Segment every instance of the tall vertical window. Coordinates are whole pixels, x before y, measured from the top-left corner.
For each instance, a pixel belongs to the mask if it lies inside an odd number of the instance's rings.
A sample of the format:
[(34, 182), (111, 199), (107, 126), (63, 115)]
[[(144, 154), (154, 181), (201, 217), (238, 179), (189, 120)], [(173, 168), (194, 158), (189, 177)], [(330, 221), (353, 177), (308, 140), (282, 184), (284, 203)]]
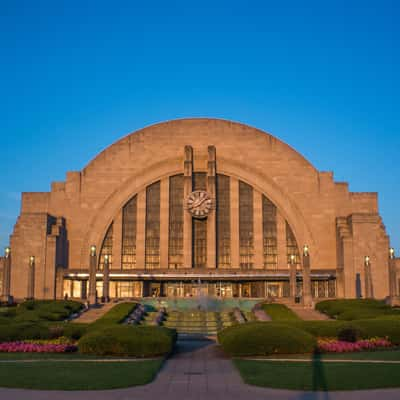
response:
[(276, 214), (277, 212), (276, 207), (267, 197), (263, 196), (262, 197), (263, 228), (263, 242), (264, 264), (264, 268), (268, 268), (277, 269), (277, 221)]
[(169, 247), (169, 268), (178, 268), (183, 266), (183, 227), (184, 211), (183, 207), (184, 185), (184, 180), (183, 173), (179, 175), (176, 175), (169, 178)]
[(112, 265), (112, 261), (113, 241), (113, 223), (111, 223), (107, 231), (101, 248), (99, 260), (99, 268), (101, 271), (104, 267), (104, 256), (107, 255), (109, 256), (109, 266), (111, 270)]
[(137, 216), (137, 196), (134, 196), (123, 208), (122, 235), (122, 269), (132, 269), (136, 267), (136, 238)]
[(145, 263), (146, 268), (150, 269), (159, 268), (160, 264), (160, 180), (146, 188), (146, 218)]
[[(192, 242), (193, 264), (193, 268), (205, 268), (207, 261), (207, 219), (199, 219), (193, 218), (192, 229)], [(193, 173), (193, 190), (206, 190), (206, 180), (207, 176), (206, 173), (201, 172)]]
[(239, 235), (240, 257), (240, 267), (246, 269), (251, 269), (253, 266), (254, 246), (253, 227), (253, 190), (251, 186), (239, 180)]
[(217, 262), (218, 268), (228, 268), (231, 266), (230, 251), (230, 240), (231, 242), (230, 233), (230, 179), (228, 176), (217, 174), (217, 206), (216, 210), (217, 248)]
[(286, 234), (287, 248), (287, 252), (288, 264), (290, 264), (291, 260), (291, 255), (295, 255), (295, 262), (296, 264), (300, 264), (300, 256), (296, 239), (292, 230), (289, 224), (286, 221)]

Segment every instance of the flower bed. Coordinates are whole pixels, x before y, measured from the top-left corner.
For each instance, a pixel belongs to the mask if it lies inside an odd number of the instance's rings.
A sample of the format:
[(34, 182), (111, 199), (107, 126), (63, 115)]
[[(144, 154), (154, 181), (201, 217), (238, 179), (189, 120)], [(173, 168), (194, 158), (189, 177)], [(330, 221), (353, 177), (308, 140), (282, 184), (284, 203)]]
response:
[(77, 346), (72, 344), (66, 344), (44, 343), (39, 343), (17, 342), (5, 342), (0, 344), (0, 352), (17, 353), (15, 352), (34, 353), (60, 353), (73, 352), (77, 351)]
[(388, 340), (384, 338), (374, 338), (368, 339), (359, 340), (355, 342), (350, 342), (342, 341), (335, 339), (318, 339), (318, 347), (319, 351), (324, 352), (334, 353), (355, 352), (369, 350), (374, 350), (384, 348), (392, 347), (392, 343)]

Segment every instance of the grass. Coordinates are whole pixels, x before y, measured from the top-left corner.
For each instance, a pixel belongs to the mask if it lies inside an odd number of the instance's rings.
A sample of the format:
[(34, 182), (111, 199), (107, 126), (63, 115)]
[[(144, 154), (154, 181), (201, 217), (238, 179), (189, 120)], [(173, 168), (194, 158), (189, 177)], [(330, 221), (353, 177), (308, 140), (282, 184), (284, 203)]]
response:
[(323, 391), (348, 390), (358, 390), (400, 387), (400, 364), (390, 364), (336, 363), (324, 363), (319, 360), (312, 362), (289, 362), (257, 361), (235, 359), (234, 363), (238, 369), (244, 381), (248, 384), (272, 388), (299, 390), (308, 390), (312, 391), (319, 390)]
[[(383, 361), (400, 361), (400, 349), (390, 350), (366, 351), (364, 352), (342, 353), (338, 353), (322, 354), (320, 356), (322, 360), (333, 360), (337, 359), (342, 360), (360, 360)], [(287, 355), (277, 354), (274, 355), (263, 357), (263, 359), (294, 359), (311, 360), (313, 356), (312, 354), (293, 354)]]
[(390, 317), (400, 317), (400, 309), (392, 307), (379, 300), (367, 299), (337, 299), (335, 300), (327, 300), (317, 303), (316, 309), (328, 315), (332, 318), (349, 321), (363, 319), (370, 319)]
[(145, 360), (147, 361), (127, 362), (118, 362), (96, 363), (74, 362), (68, 363), (68, 361), (56, 362), (45, 361), (38, 363), (14, 363), (0, 362), (0, 387), (46, 390), (102, 390), (128, 387), (147, 384), (153, 380), (162, 364), (164, 360)]
[(266, 313), (266, 314), (270, 316), (273, 321), (296, 321), (301, 319), (291, 310), (285, 305), (281, 304), (264, 304), (263, 303), (262, 308)]

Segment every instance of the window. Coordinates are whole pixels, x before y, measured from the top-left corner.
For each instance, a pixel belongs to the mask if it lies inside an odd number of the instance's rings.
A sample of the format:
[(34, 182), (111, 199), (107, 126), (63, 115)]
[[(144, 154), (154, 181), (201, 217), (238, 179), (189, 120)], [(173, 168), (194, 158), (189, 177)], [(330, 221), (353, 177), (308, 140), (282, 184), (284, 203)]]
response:
[(262, 195), (263, 228), (263, 237), (264, 267), (268, 268), (277, 269), (277, 230), (276, 207), (269, 199)]
[(160, 266), (160, 180), (146, 188), (146, 231), (145, 254), (145, 262), (146, 268), (150, 269), (159, 268)]
[(217, 264), (218, 268), (228, 268), (231, 266), (230, 251), (230, 240), (231, 242), (230, 232), (231, 228), (230, 223), (230, 178), (224, 175), (218, 174), (217, 177), (216, 187), (217, 197), (216, 219), (217, 241)]
[(286, 221), (286, 231), (287, 251), (287, 256), (288, 264), (292, 263), (291, 262), (291, 255), (295, 255), (295, 262), (296, 264), (300, 264), (300, 256), (296, 239), (290, 226)]
[(169, 178), (169, 268), (178, 268), (183, 266), (183, 229), (184, 211), (183, 207), (184, 185), (184, 178), (182, 174), (176, 175)]
[(253, 190), (251, 186), (239, 180), (239, 235), (240, 257), (240, 267), (246, 269), (251, 269), (253, 266), (254, 244), (253, 233)]
[(112, 264), (113, 240), (113, 224), (112, 222), (108, 229), (105, 236), (100, 253), (99, 264), (99, 269), (103, 271), (104, 265), (104, 256), (107, 255), (109, 256), (109, 267), (111, 270)]
[(137, 210), (137, 196), (134, 196), (123, 208), (122, 238), (122, 269), (132, 269), (136, 267), (136, 244)]

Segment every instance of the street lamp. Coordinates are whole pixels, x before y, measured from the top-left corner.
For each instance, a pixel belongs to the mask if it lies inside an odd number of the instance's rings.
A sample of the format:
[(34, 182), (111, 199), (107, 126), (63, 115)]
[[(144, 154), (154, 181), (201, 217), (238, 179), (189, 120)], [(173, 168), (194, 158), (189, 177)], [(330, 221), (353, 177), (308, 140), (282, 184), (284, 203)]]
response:
[(389, 253), (389, 255), (390, 259), (394, 259), (395, 257), (395, 252), (394, 248), (390, 248)]
[(95, 245), (91, 245), (90, 248), (90, 254), (93, 258), (96, 254), (96, 247)]
[(303, 254), (305, 257), (309, 256), (309, 247), (308, 245), (304, 245), (303, 250)]
[(6, 247), (5, 250), (5, 258), (8, 258), (9, 257), (11, 253), (11, 249), (10, 247)]
[(296, 257), (295, 254), (291, 254), (290, 257), (290, 262), (292, 265), (295, 264)]
[(368, 266), (369, 266), (370, 262), (370, 257), (369, 256), (365, 256), (365, 265)]
[(30, 256), (29, 259), (29, 265), (32, 267), (35, 263), (35, 256)]

